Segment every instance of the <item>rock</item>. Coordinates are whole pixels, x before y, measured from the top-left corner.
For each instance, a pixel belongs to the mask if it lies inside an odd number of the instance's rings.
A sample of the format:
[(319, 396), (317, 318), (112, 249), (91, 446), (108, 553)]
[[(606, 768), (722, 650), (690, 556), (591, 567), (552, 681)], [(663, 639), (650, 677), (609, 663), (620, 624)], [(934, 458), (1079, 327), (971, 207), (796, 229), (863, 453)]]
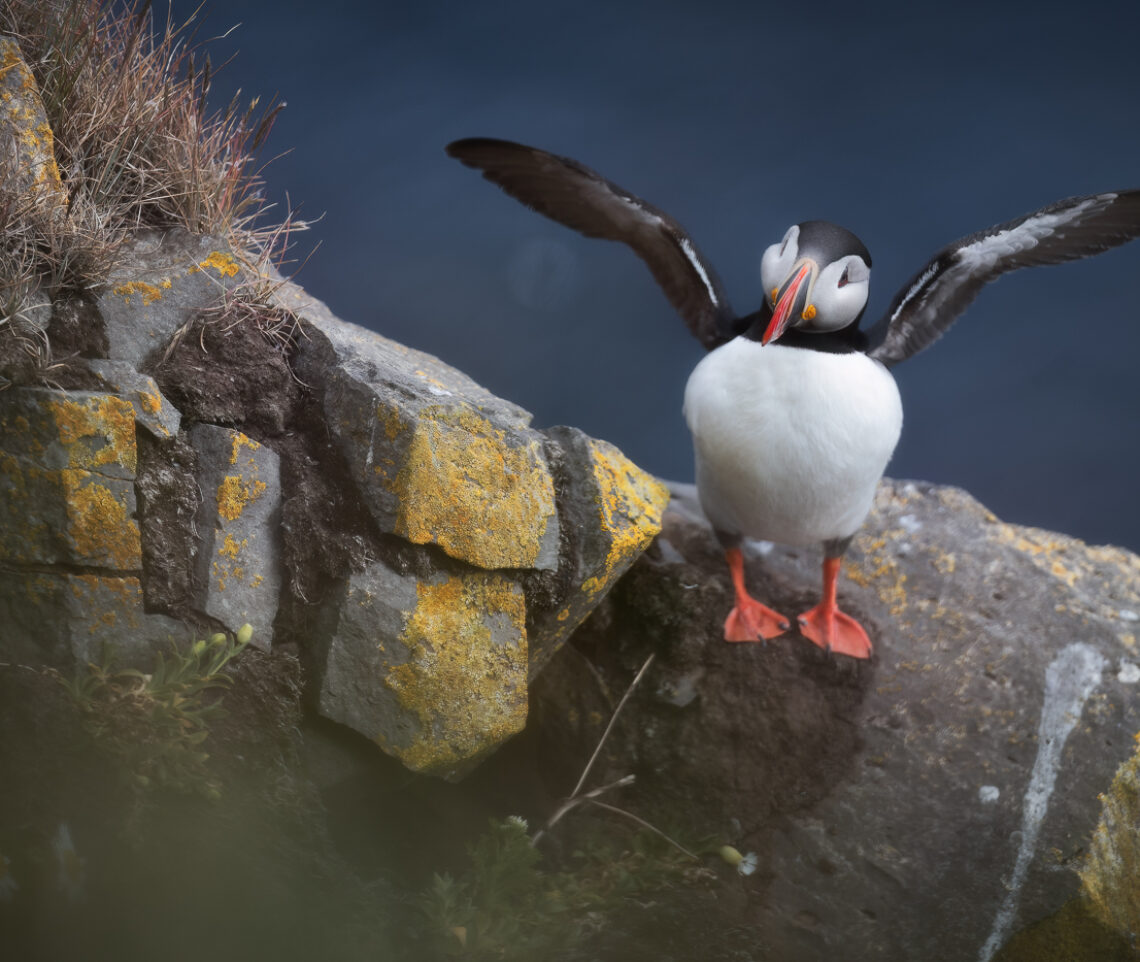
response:
[(407, 348), (350, 324), (311, 320), (307, 339), (299, 346), (297, 364), (301, 379), (324, 384), (323, 413), (379, 530), (398, 535), (415, 544), (435, 544), (455, 558), (486, 569), (527, 568), (550, 570), (557, 566), (559, 527), (554, 487), (538, 433), (528, 429), (529, 413), (497, 398), (434, 357)]
[[(568, 429), (536, 431), (526, 410), (495, 396), (440, 360), (346, 323), (280, 277), (259, 275), (220, 238), (147, 228), (121, 241), (107, 284), (85, 296), (60, 295), (44, 332), (71, 355), (57, 372), (67, 386), (98, 390), (14, 392), (0, 403), (4, 492), (0, 560), (17, 570), (3, 601), (15, 620), (42, 641), (46, 659), (68, 664), (96, 656), (107, 638), (90, 624), (135, 625), (128, 647), (180, 621), (208, 630), (253, 625), (255, 645), (293, 644), (318, 671), (312, 681), (320, 711), (374, 740), (410, 768), (456, 778), (525, 725), (528, 684), (655, 535), (667, 492), (610, 446)], [(83, 615), (59, 600), (75, 577), (103, 579), (83, 596), (98, 609)], [(411, 591), (359, 609), (364, 584), (394, 580)], [(379, 619), (368, 635), (361, 611)], [(44, 640), (49, 628), (67, 643)]]
[(180, 230), (140, 232), (120, 249), (105, 291), (97, 298), (97, 309), (103, 323), (108, 359), (127, 362), (138, 371), (148, 371), (160, 362), (172, 339), (206, 308), (218, 305), (225, 294), (242, 281), (240, 265), (225, 240), (208, 236), (196, 236)]
[(0, 634), (0, 661), (33, 666), (48, 664), (69, 674), (89, 663), (105, 665), (111, 662), (142, 669), (151, 667), (155, 650), (167, 650), (173, 642), (186, 638), (185, 626), (172, 618), (146, 612), (138, 576), (114, 576), (96, 572), (81, 574), (20, 570), (0, 577), (0, 622), (5, 628)]
[[(719, 548), (687, 489), (679, 491), (659, 538), (538, 680), (532, 693), (532, 723), (542, 727), (545, 759), (565, 758), (567, 784), (598, 739), (616, 699), (650, 651), (658, 656), (607, 746), (608, 770), (597, 774), (598, 783), (635, 773), (638, 787), (628, 804), (645, 818), (721, 838), (759, 856), (746, 913), (769, 957), (803, 960), (855, 957), (882, 960), (989, 958), (1012, 933), (1058, 910), (1077, 890), (1076, 864), (1097, 821), (1096, 786), (1106, 785), (1140, 729), (1140, 708), (1135, 701), (1135, 624), (1126, 613), (1140, 610), (1140, 558), (1118, 549), (1092, 547), (1062, 536), (1002, 524), (961, 490), (884, 481), (872, 515), (846, 561), (839, 599), (868, 629), (876, 648), (871, 663), (827, 655), (794, 633), (765, 645), (725, 644), (719, 634), (732, 594)], [(790, 615), (814, 605), (819, 593), (818, 553), (750, 544), (749, 579), (756, 596)]]
[(203, 494), (196, 525), (199, 536), (195, 582), (200, 609), (234, 632), (247, 622), (253, 626), (253, 645), (268, 649), (271, 645), (281, 583), (279, 536), (281, 497), (278, 454), (237, 431), (200, 423), (189, 431), (189, 440), (197, 455), (199, 486)]
[(163, 396), (153, 378), (139, 373), (128, 362), (99, 359), (92, 359), (84, 362), (83, 366), (97, 378), (102, 388), (129, 401), (133, 409), (136, 422), (158, 440), (170, 440), (177, 435), (181, 420), (180, 412)]
[(0, 513), (0, 559), (11, 563), (45, 565), (64, 563), (135, 572), (142, 566), (133, 487), (136, 459), (133, 410), (128, 403), (112, 395), (57, 392), (18, 388), (0, 395), (0, 491), (3, 495)]
[[(1129, 939), (1134, 946), (1140, 937), (1140, 750), (1119, 768), (1107, 792), (1100, 796), (1102, 805), (1100, 820), (1093, 835), (1091, 849), (1080, 873), (1084, 892), (1091, 903), (1095, 915), (1106, 924)], [(1117, 677), (1131, 678), (1136, 674), (1123, 666)], [(1129, 661), (1125, 664), (1135, 669), (1135, 662)]]
[(342, 595), (330, 599), (318, 667), (319, 707), (323, 715), (366, 734), (414, 771), (447, 776), (469, 769), (473, 763), (523, 728), (527, 715), (527, 644), (524, 595), (517, 583), (499, 573), (476, 571), (419, 579), (403, 576), (378, 563), (349, 579)]
[(142, 555), (134, 486), (137, 458), (133, 407), (115, 395), (22, 388), (0, 393), (0, 563), (9, 567), (0, 581), (0, 660), (48, 664), (67, 669), (113, 656), (131, 663), (146, 657), (154, 646), (171, 638), (181, 628), (174, 620), (145, 611), (140, 582)]
[(24, 60), (19, 47), (13, 38), (0, 36), (0, 106), (4, 122), (0, 124), (0, 189), (7, 195), (29, 200), (38, 208), (66, 212), (67, 198), (55, 157), (53, 133), (48, 123), (36, 81)]
[(562, 498), (562, 527), (568, 545), (564, 548), (566, 588), (561, 602), (535, 618), (531, 654), (530, 678), (534, 678), (648, 545), (660, 529), (660, 518), (669, 498), (668, 488), (636, 467), (615, 446), (589, 437), (575, 428), (555, 427), (545, 433), (560, 446), (566, 490)]

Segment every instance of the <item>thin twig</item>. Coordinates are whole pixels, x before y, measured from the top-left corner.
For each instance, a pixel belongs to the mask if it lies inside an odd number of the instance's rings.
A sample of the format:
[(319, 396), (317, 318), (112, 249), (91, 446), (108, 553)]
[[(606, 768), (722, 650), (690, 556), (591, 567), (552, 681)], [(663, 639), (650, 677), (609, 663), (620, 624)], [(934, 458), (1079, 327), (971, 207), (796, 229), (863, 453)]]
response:
[(655, 652), (649, 655), (623, 695), (614, 711), (608, 724), (584, 769), (570, 797), (574, 798), (578, 795), (615, 724), (623, 708), (637, 686), (655, 658)]
[(651, 653), (633, 679), (614, 710), (606, 727), (571, 794), (531, 839), (532, 846), (564, 816), (585, 801), (592, 801), (605, 792), (617, 787), (623, 787), (633, 783), (635, 776), (631, 774), (582, 795), (581, 791), (596, 761), (622, 710), (655, 658), (655, 653)]
[(614, 788), (625, 787), (634, 783), (635, 777), (632, 773), (613, 782), (593, 790), (581, 796), (572, 796), (564, 801), (563, 803), (548, 820), (543, 828), (537, 831), (531, 840), (532, 846), (536, 845), (542, 836), (548, 831), (565, 815), (583, 803), (589, 801), (594, 801), (597, 797)]
[(685, 848), (665, 833), (640, 817), (628, 811), (598, 800), (594, 798), (583, 797), (582, 801), (587, 801), (596, 806), (632, 820), (644, 828), (649, 830), (663, 839), (690, 858), (697, 860), (699, 856)]

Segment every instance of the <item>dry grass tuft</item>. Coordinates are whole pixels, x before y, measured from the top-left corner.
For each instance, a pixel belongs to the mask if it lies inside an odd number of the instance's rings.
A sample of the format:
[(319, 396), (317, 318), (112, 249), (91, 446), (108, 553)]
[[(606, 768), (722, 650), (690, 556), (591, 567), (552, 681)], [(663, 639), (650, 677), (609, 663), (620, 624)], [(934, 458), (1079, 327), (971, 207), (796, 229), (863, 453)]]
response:
[(260, 110), (257, 98), (244, 103), (238, 94), (226, 107), (211, 111), (208, 104), (213, 66), (193, 33), (194, 16), (183, 26), (160, 20), (143, 0), (6, 0), (0, 7), (0, 32), (14, 37), (39, 89), (67, 202), (62, 210), (0, 189), (0, 343), (0, 353), (13, 346), (46, 365), (51, 355), (44, 332), (50, 303), (102, 285), (123, 239), (139, 229), (181, 227), (193, 233), (226, 237), (235, 251), (262, 267), (281, 255), (291, 232), (307, 226), (287, 215), (283, 225), (264, 227), (257, 222), (268, 211), (256, 158), (282, 105), (275, 102)]

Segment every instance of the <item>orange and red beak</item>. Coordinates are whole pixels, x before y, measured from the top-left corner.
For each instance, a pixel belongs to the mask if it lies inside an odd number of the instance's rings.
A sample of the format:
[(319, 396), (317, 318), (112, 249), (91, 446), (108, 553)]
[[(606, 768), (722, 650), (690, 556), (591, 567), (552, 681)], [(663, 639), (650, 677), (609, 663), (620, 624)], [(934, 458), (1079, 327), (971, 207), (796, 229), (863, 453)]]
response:
[[(776, 340), (784, 333), (793, 317), (801, 289), (806, 289), (805, 294), (810, 291), (812, 279), (816, 270), (815, 262), (805, 258), (794, 272), (776, 301), (771, 320), (761, 340), (763, 345)], [(798, 310), (803, 311), (805, 307), (801, 306)], [(804, 296), (805, 306), (808, 298)]]

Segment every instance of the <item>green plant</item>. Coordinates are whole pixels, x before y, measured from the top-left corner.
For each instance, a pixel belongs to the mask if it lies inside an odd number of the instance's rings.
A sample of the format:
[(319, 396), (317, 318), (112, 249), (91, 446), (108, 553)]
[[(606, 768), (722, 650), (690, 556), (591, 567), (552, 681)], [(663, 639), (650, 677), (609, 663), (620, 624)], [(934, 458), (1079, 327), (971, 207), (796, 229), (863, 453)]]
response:
[(173, 649), (167, 657), (156, 651), (154, 668), (150, 673), (107, 665), (88, 664), (84, 672), (67, 685), (86, 718), (86, 725), (100, 747), (120, 765), (136, 790), (142, 792), (159, 787), (200, 794), (212, 799), (220, 798), (220, 786), (205, 765), (210, 755), (201, 748), (210, 733), (210, 724), (226, 714), (219, 697), (212, 697), (215, 690), (229, 687), (233, 681), (222, 669), (247, 646), (253, 630), (247, 624), (233, 637), (219, 633), (206, 640), (195, 641), (185, 653)]
[[(606, 927), (608, 916), (624, 902), (678, 885), (708, 884), (716, 879), (715, 873), (701, 865), (693, 848), (708, 855), (719, 850), (710, 839), (690, 848), (633, 813), (600, 800), (601, 795), (634, 782), (632, 774), (588, 791), (584, 789), (597, 759), (618, 718), (655, 658), (651, 654), (631, 681), (571, 793), (532, 838), (525, 820), (514, 816), (496, 822), (468, 848), (471, 869), (460, 878), (435, 874), (431, 887), (418, 898), (421, 924), (416, 934), (436, 958), (459, 957), (481, 960), (527, 960), (551, 957), (589, 933)], [(566, 815), (582, 806), (612, 813), (637, 823), (639, 831), (616, 842), (614, 835), (598, 829), (587, 833), (559, 872), (544, 871), (538, 844)], [(735, 853), (737, 865), (746, 859), (728, 847), (719, 848)]]
[(605, 929), (610, 913), (621, 910), (624, 901), (648, 896), (674, 886), (708, 885), (717, 879), (713, 871), (699, 866), (656, 832), (645, 829), (619, 842), (601, 832), (591, 834), (587, 842), (573, 853), (563, 871), (545, 871), (542, 856), (531, 843), (524, 820), (512, 817), (494, 822), (468, 849), (470, 869), (460, 877), (436, 873), (430, 886), (417, 900), (420, 922), (417, 928), (419, 956), (425, 960), (458, 957), (475, 960), (504, 960), (508, 962), (551, 958), (589, 933)]

